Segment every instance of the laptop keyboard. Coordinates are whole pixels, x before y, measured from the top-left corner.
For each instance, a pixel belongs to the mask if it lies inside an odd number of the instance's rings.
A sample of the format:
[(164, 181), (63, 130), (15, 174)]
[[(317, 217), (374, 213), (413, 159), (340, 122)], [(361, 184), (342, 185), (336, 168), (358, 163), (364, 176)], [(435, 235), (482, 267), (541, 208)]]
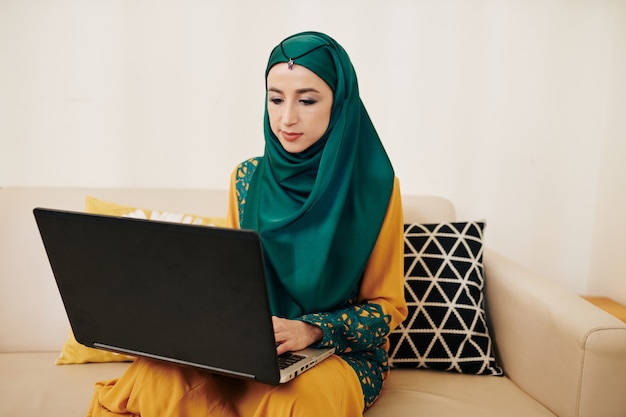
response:
[(284, 369), (296, 363), (305, 358), (306, 357), (301, 355), (290, 353), (289, 351), (278, 356), (278, 360), (279, 366), (280, 369)]

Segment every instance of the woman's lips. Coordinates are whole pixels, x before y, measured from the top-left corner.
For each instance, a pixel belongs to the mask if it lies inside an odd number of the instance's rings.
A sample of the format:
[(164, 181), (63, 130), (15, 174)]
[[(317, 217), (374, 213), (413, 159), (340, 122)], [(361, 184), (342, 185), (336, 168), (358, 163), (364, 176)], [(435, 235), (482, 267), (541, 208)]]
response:
[(301, 134), (303, 133), (298, 133), (292, 132), (280, 131), (281, 135), (285, 141), (292, 142), (296, 140), (303, 135)]

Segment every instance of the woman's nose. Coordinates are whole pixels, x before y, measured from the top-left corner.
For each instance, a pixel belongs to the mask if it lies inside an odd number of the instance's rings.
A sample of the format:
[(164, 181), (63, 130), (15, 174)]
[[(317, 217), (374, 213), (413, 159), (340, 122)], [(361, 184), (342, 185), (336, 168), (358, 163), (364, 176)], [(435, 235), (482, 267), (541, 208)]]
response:
[(298, 116), (296, 107), (292, 104), (287, 104), (289, 105), (284, 106), (284, 110), (282, 116), (282, 121), (284, 125), (289, 126), (294, 125), (298, 120)]

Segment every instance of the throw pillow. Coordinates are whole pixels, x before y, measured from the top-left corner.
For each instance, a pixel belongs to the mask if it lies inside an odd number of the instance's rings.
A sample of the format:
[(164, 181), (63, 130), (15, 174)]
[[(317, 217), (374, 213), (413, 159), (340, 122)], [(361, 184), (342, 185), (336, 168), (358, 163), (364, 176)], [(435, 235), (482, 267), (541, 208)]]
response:
[[(110, 202), (87, 196), (85, 202), (85, 211), (94, 214), (121, 216), (145, 219), (175, 222), (201, 225), (222, 226), (226, 226), (226, 219), (219, 217), (205, 217), (196, 215), (181, 213), (175, 213), (137, 208)], [(56, 360), (56, 365), (102, 362), (109, 362), (130, 361), (134, 357), (93, 348), (85, 346), (77, 342), (71, 330), (69, 336), (62, 348), (60, 356)]]
[(85, 201), (85, 211), (94, 214), (98, 214), (120, 216), (144, 219), (174, 222), (181, 223), (201, 225), (222, 226), (226, 226), (226, 219), (221, 217), (206, 217), (193, 214), (177, 213), (139, 208), (119, 204), (98, 199), (94, 197), (88, 196)]
[(435, 224), (405, 224), (405, 295), (409, 310), (408, 318), (390, 334), (390, 363), (392, 367), (424, 368), (470, 374), (502, 375), (503, 371), (496, 361), (484, 307), (483, 239), (484, 222), (454, 222)]
[(60, 355), (54, 363), (58, 365), (71, 364), (95, 363), (112, 362), (120, 362), (131, 361), (135, 358), (131, 356), (84, 346), (76, 341), (72, 331), (70, 330), (69, 335), (62, 348)]

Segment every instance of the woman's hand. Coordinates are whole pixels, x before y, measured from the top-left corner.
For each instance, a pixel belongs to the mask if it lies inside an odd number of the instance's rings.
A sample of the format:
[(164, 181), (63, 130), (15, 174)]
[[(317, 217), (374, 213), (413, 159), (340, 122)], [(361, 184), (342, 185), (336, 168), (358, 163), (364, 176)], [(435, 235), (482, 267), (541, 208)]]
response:
[(294, 351), (306, 348), (312, 344), (321, 340), (323, 336), (322, 330), (318, 327), (299, 320), (291, 320), (272, 316), (275, 339), (278, 344), (277, 349), (277, 355), (290, 351)]

